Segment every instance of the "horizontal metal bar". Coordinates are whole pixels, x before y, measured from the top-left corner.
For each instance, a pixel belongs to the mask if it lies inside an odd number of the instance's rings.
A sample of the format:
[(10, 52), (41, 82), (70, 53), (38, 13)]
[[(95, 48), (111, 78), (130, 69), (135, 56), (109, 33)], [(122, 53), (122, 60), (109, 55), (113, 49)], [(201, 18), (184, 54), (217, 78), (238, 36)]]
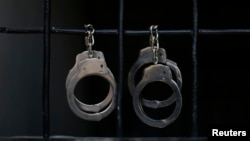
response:
[(199, 29), (199, 34), (206, 35), (215, 35), (230, 34), (248, 34), (250, 33), (250, 29)]
[[(27, 34), (42, 33), (44, 32), (43, 28), (12, 28), (0, 27), (0, 33), (6, 33), (23, 34)], [(85, 30), (83, 29), (70, 29), (58, 28), (52, 27), (50, 30), (51, 33), (66, 34), (84, 34), (85, 32)], [(95, 30), (95, 33), (100, 34), (118, 34), (118, 30), (114, 29), (101, 29), (99, 30)]]
[[(181, 35), (185, 34), (188, 35), (192, 33), (192, 30), (159, 30), (158, 32), (159, 34), (174, 35)], [(125, 30), (125, 34), (128, 35), (141, 35), (150, 34), (150, 31), (148, 30)]]
[[(54, 33), (70, 34), (84, 34), (85, 32), (85, 30), (83, 29), (67, 29), (52, 27), (51, 32)], [(100, 34), (118, 34), (118, 30), (114, 29), (98, 29), (100, 30), (95, 30), (95, 33)]]
[(43, 28), (12, 28), (0, 27), (0, 33), (8, 33), (23, 34), (28, 34), (39, 33), (43, 33)]
[[(198, 32), (198, 34), (205, 35), (214, 35), (233, 34), (250, 34), (250, 29), (199, 29)], [(14, 28), (0, 27), (0, 33), (4, 33), (23, 34), (29, 34), (42, 33), (44, 32), (43, 28)], [(86, 30), (82, 29), (72, 29), (60, 28), (52, 27), (50, 30), (51, 33), (60, 34), (84, 34)], [(180, 29), (178, 30), (159, 30), (159, 34), (170, 35), (192, 35), (192, 30), (190, 29)], [(150, 34), (150, 31), (148, 30), (124, 30), (124, 34), (127, 35), (146, 35)], [(111, 34), (118, 35), (118, 30), (116, 29), (99, 29), (95, 30), (96, 35), (97, 34)]]
[[(250, 34), (250, 29), (199, 29), (198, 32), (198, 34), (205, 35), (217, 35), (218, 33), (218, 35), (222, 34), (220, 35), (227, 34)], [(170, 35), (191, 35), (192, 31), (192, 30), (185, 29), (183, 30), (158, 30), (159, 34)], [(141, 35), (150, 34), (150, 31), (148, 30), (125, 30), (125, 34), (128, 35)]]

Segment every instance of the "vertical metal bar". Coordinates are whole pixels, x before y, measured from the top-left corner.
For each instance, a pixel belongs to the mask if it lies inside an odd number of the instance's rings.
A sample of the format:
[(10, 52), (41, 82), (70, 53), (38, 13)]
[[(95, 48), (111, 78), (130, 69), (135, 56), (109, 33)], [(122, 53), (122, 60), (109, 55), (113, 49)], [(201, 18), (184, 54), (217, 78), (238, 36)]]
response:
[(49, 105), (49, 95), (50, 83), (49, 85), (50, 79), (50, 0), (44, 0), (44, 29), (43, 33), (44, 47), (43, 70), (43, 137), (45, 140), (49, 140), (50, 132), (50, 124)]
[(197, 45), (198, 27), (198, 13), (197, 0), (193, 0), (193, 30), (192, 39), (193, 37), (192, 54), (193, 69), (193, 73), (192, 94), (192, 128), (191, 135), (194, 136), (198, 136), (198, 132), (197, 115), (197, 82), (198, 78), (197, 80), (198, 73), (197, 75)]
[(123, 61), (123, 39), (124, 31), (123, 26), (124, 2), (123, 0), (119, 0), (119, 22), (118, 20), (119, 27), (118, 31), (119, 43), (118, 42), (119, 46), (118, 52), (119, 56), (119, 60), (118, 64), (119, 68), (118, 67), (119, 72), (118, 81), (118, 88), (117, 93), (118, 91), (117, 100), (117, 135), (118, 137), (122, 137), (122, 127), (123, 129), (122, 122), (122, 104), (123, 86), (123, 66), (124, 68)]

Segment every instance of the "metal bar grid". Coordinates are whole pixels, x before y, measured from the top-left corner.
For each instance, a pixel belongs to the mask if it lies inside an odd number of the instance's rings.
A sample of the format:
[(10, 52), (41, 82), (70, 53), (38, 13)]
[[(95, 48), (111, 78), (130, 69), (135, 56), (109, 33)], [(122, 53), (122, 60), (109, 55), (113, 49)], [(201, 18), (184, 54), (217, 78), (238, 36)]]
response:
[[(250, 29), (198, 29), (197, 31), (197, 35), (215, 35), (234, 34), (250, 34)], [(44, 33), (43, 28), (14, 28), (4, 27), (0, 27), (0, 33), (11, 34), (42, 34)], [(51, 27), (50, 29), (50, 33), (53, 34), (81, 34), (81, 35), (85, 33), (85, 30), (83, 29), (62, 28), (55, 27)], [(168, 30), (165, 30), (159, 29), (159, 34), (164, 35), (192, 35), (194, 30), (190, 29)], [(135, 30), (123, 29), (123, 34), (126, 35), (132, 36), (139, 35), (149, 35), (150, 33), (150, 31), (146, 30)], [(95, 32), (95, 34), (104, 35), (118, 35), (118, 30), (116, 29), (96, 29)]]
[[(13, 34), (43, 34), (44, 40), (44, 59), (43, 82), (43, 140), (51, 140), (50, 131), (49, 106), (49, 97), (50, 61), (50, 34), (84, 34), (86, 30), (82, 29), (71, 29), (52, 27), (50, 25), (50, 20), (51, 0), (44, 0), (44, 24), (43, 28), (20, 28), (0, 27), (0, 33)], [(188, 35), (192, 36), (192, 43), (193, 41), (192, 50), (193, 75), (192, 92), (192, 126), (192, 135), (190, 136), (196, 137), (198, 136), (197, 115), (197, 91), (198, 87), (197, 69), (197, 37), (200, 35), (213, 35), (236, 34), (250, 34), (250, 29), (198, 29), (198, 13), (197, 0), (193, 0), (193, 25), (192, 29), (170, 30), (159, 30), (159, 34), (166, 35)], [(122, 95), (123, 87), (122, 89), (123, 81), (123, 58), (123, 35), (130, 35), (132, 36), (137, 35), (148, 35), (150, 32), (147, 30), (134, 30), (124, 29), (123, 25), (124, 17), (123, 19), (124, 11), (124, 0), (119, 0), (119, 8), (118, 29), (98, 29), (94, 32), (97, 34), (110, 35), (117, 35), (119, 40), (118, 44), (119, 46), (118, 52), (119, 54), (119, 61), (118, 68), (119, 66), (118, 83), (117, 118), (117, 137), (122, 137), (122, 118), (121, 103)]]

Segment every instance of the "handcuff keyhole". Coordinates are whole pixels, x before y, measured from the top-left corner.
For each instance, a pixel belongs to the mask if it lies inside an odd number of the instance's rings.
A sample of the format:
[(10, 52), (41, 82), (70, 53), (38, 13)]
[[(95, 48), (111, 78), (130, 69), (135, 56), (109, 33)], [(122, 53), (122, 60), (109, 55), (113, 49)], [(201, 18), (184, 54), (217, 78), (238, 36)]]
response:
[(99, 59), (100, 59), (100, 56), (96, 57)]
[(103, 68), (103, 64), (101, 64), (100, 67)]

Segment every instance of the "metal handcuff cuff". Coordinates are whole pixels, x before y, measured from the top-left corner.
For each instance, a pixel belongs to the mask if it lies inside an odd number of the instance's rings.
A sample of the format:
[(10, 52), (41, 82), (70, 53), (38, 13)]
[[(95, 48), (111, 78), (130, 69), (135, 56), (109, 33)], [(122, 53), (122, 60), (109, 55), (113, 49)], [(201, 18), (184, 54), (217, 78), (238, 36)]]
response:
[[(152, 25), (150, 28), (151, 33), (150, 40), (151, 47), (147, 47), (141, 50), (139, 56), (137, 60), (130, 70), (128, 77), (128, 84), (129, 90), (132, 95), (133, 99), (133, 106), (135, 111), (137, 115), (140, 119), (142, 121), (149, 126), (161, 128), (165, 127), (175, 121), (179, 115), (181, 110), (182, 104), (182, 99), (180, 90), (182, 86), (182, 78), (181, 73), (176, 63), (166, 58), (166, 54), (165, 49), (159, 48), (158, 33), (157, 26)], [(148, 100), (144, 98), (141, 98), (141, 92), (146, 85), (153, 82), (157, 82), (158, 81), (162, 82), (170, 86), (174, 93), (167, 99), (162, 101), (154, 100)], [(146, 115), (143, 109), (143, 106), (151, 108), (160, 108), (168, 106), (174, 103), (177, 102), (175, 108), (172, 114), (168, 117), (164, 119), (156, 120), (151, 118)], [(134, 79), (137, 72), (140, 68), (147, 64), (154, 64), (144, 69), (142, 80), (135, 86)], [(173, 80), (171, 70), (172, 70), (175, 76), (176, 81)], [(156, 32), (154, 36), (153, 30)]]
[[(92, 47), (94, 43), (94, 38), (93, 36), (94, 30), (92, 25), (86, 25), (86, 30), (87, 36), (85, 37), (85, 41), (87, 48), (88, 46), (88, 51), (85, 51), (81, 53), (76, 56), (76, 61), (74, 67), (70, 70), (66, 80), (67, 99), (71, 110), (78, 116), (83, 119), (93, 121), (99, 121), (107, 116), (113, 111), (115, 107), (116, 91), (116, 83), (114, 77), (112, 73), (107, 66), (103, 53), (100, 51), (92, 50)], [(74, 90), (78, 82), (83, 78), (89, 76), (91, 76), (94, 75), (102, 77), (107, 80), (110, 84), (109, 92), (108, 93), (105, 99), (99, 103), (95, 104), (86, 104), (82, 102), (78, 99), (77, 98), (74, 93)]]

